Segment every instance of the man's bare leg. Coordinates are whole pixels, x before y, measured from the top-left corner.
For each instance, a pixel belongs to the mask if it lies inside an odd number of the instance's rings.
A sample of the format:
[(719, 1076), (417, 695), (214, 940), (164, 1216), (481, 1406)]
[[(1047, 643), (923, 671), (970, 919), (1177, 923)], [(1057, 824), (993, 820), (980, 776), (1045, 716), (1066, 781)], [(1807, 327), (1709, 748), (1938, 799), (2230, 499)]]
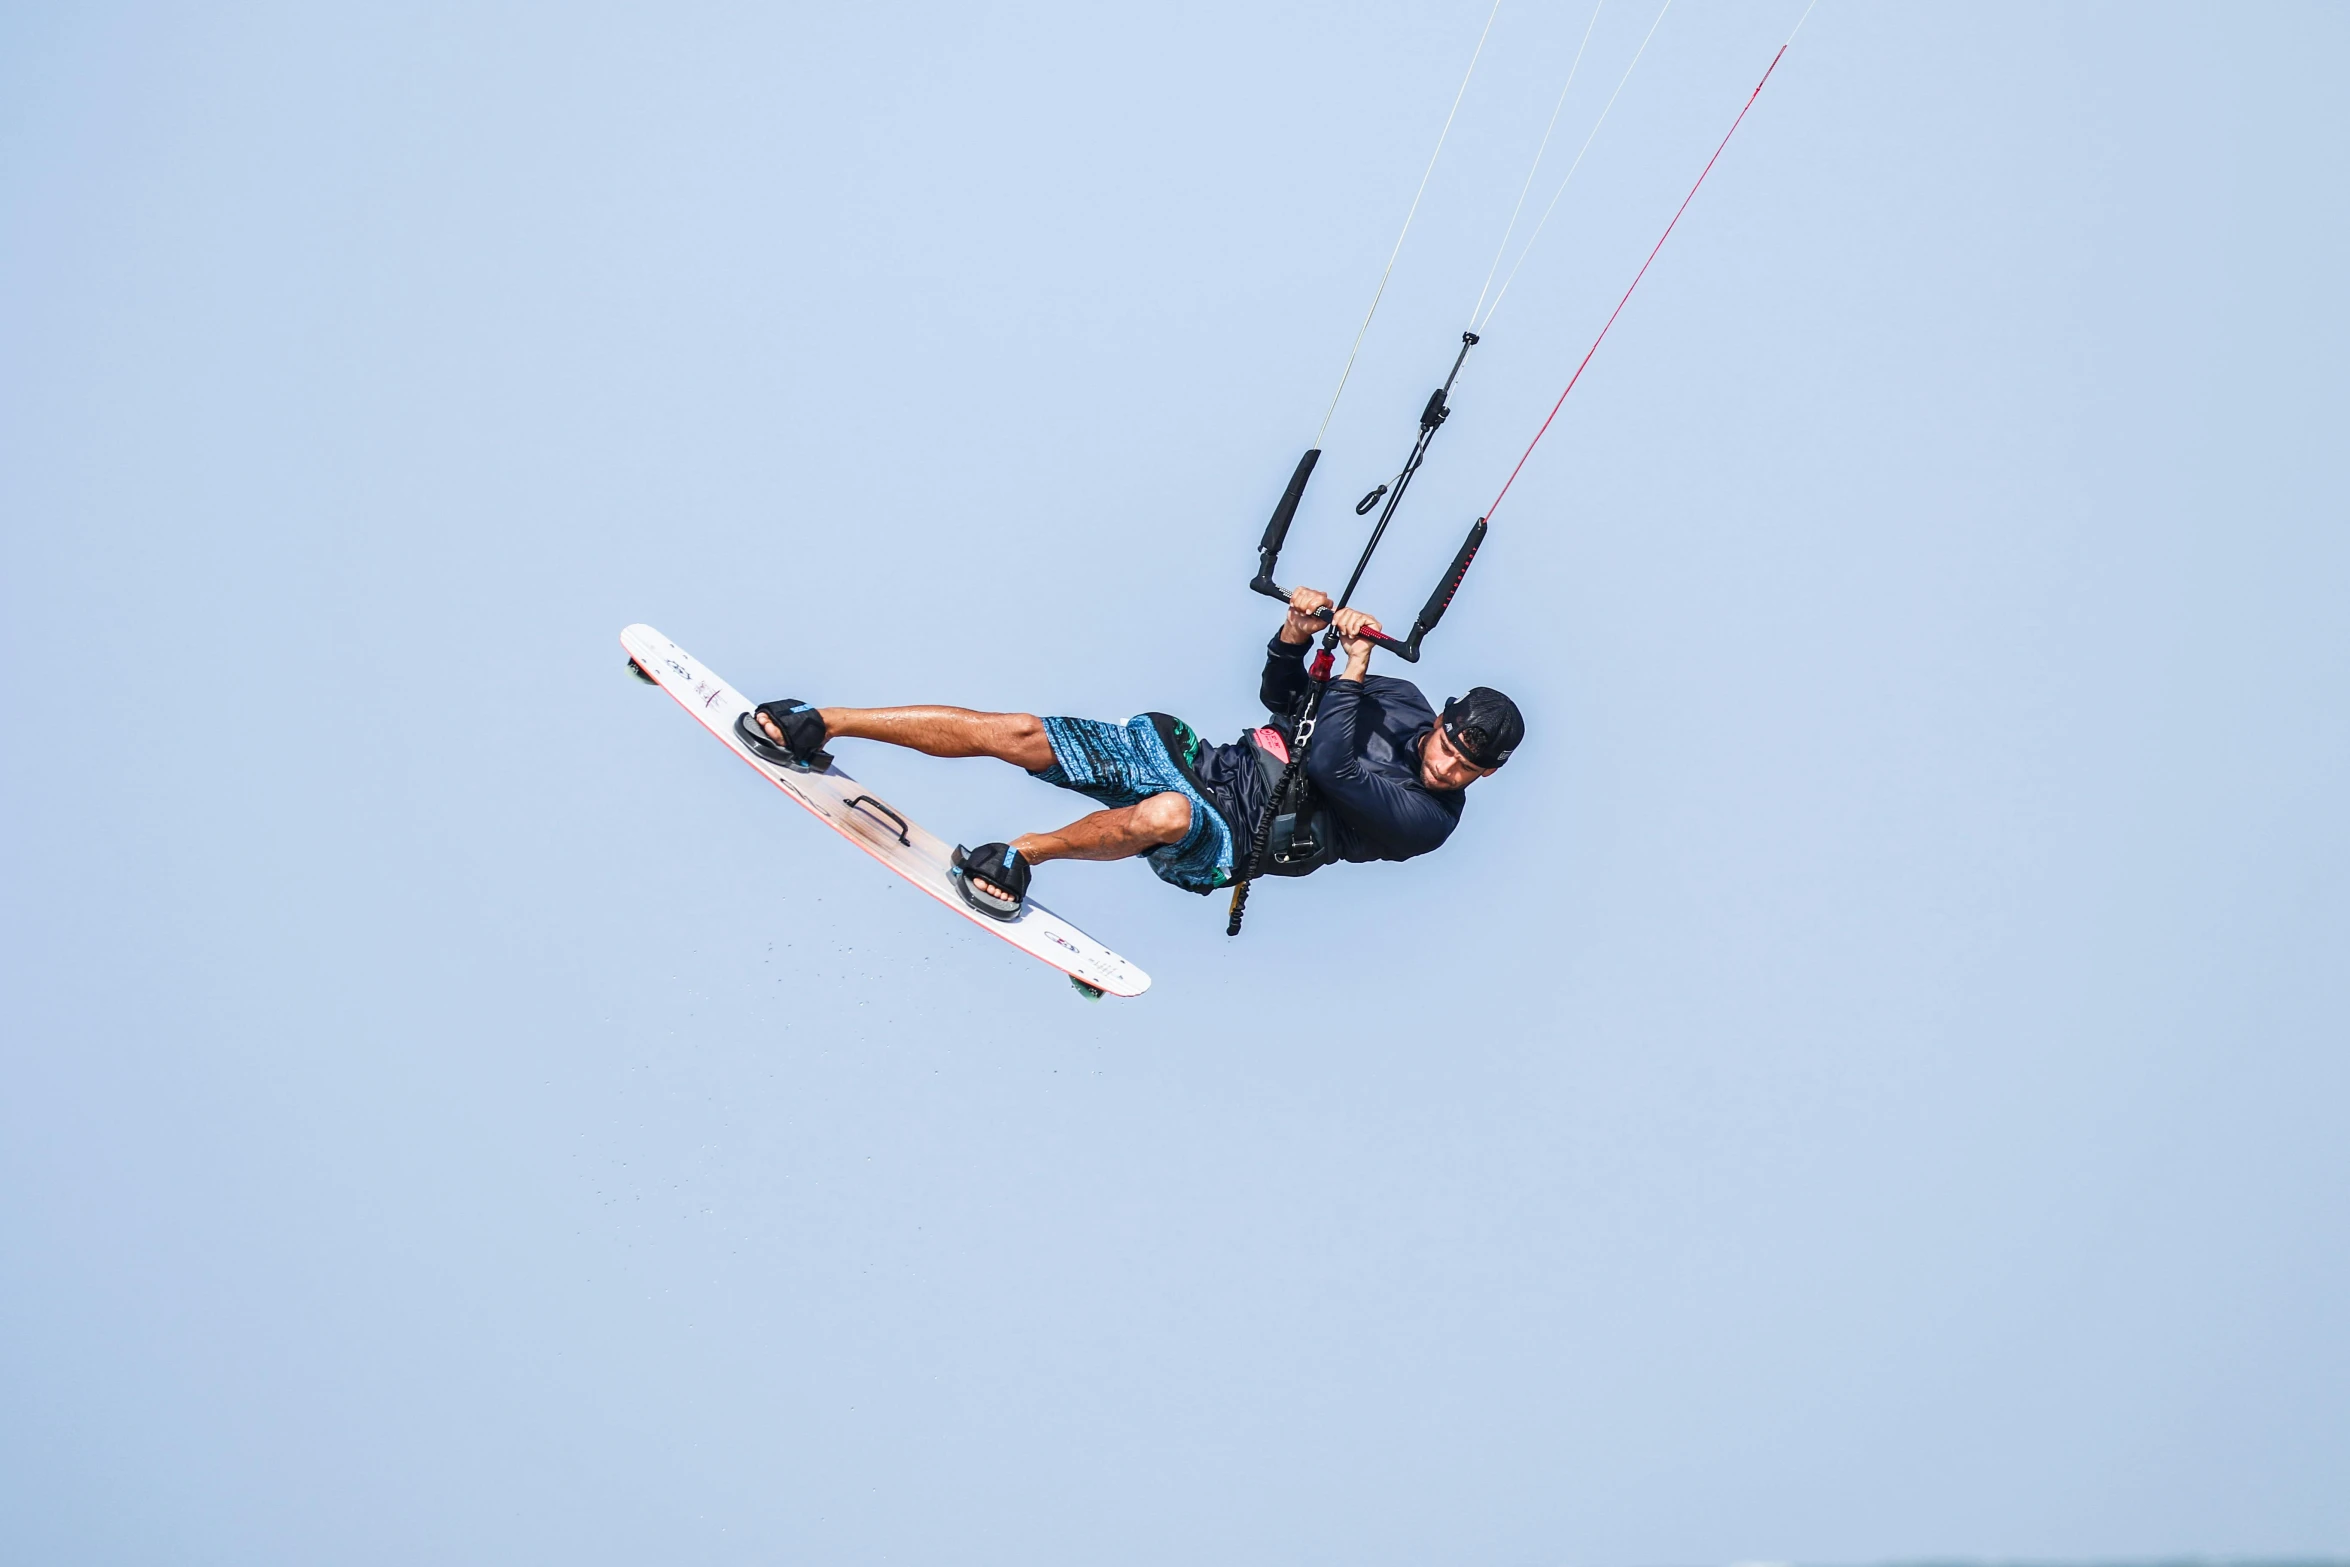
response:
[(1134, 805), (1094, 812), (1054, 832), (1022, 835), (1010, 841), (1010, 846), (1032, 864), (1059, 859), (1107, 861), (1135, 857), (1156, 848), (1181, 841), (1190, 829), (1192, 805), (1183, 794), (1167, 791), (1147, 798)]
[[(990, 756), (1032, 772), (1050, 767), (1053, 757), (1042, 719), (1026, 713), (988, 713), (948, 706), (914, 706), (875, 709), (819, 708), (828, 738), (859, 738), (894, 744), (940, 758)], [(1182, 793), (1164, 792), (1130, 806), (1096, 811), (1057, 831), (1016, 836), (1009, 845), (1032, 865), (1056, 859), (1113, 860), (1134, 857), (1182, 839), (1190, 829), (1192, 805)], [(785, 738), (763, 713), (756, 722), (780, 745)], [(1008, 895), (983, 878), (972, 878), (977, 886), (999, 895)]]
[[(1031, 771), (1040, 771), (1052, 764), (1052, 753), (1041, 718), (1026, 713), (988, 713), (948, 706), (910, 706), (872, 709), (829, 707), (818, 709), (829, 738), (857, 738), (898, 745), (934, 756), (952, 758), (987, 756)], [(779, 745), (785, 738), (766, 715), (759, 715), (756, 722)]]
[[(1190, 828), (1192, 805), (1181, 793), (1167, 792), (1149, 797), (1133, 806), (1105, 809), (1088, 815), (1054, 832), (1016, 836), (1008, 845), (1032, 865), (1058, 859), (1110, 861), (1143, 855), (1160, 846), (1181, 841)], [(1010, 897), (1009, 892), (980, 876), (970, 877), (978, 888), (997, 896)]]

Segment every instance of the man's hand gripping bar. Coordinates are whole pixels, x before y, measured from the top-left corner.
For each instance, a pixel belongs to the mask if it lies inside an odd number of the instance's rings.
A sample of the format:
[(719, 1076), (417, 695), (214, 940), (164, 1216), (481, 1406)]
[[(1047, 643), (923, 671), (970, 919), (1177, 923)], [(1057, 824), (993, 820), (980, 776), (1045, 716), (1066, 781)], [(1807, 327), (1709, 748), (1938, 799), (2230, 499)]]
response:
[[(1399, 640), (1374, 631), (1362, 633), (1365, 639), (1412, 664), (1418, 661), (1422, 639), (1437, 626), (1458, 590), (1485, 537), (1488, 521), (1480, 517), (1473, 525), (1449, 567), (1419, 613), (1408, 638)], [(1291, 595), (1272, 580), (1271, 573), (1280, 545), (1274, 541), (1267, 547), (1261, 546), (1264, 569), (1251, 584), (1252, 590), (1287, 603)], [(1301, 462), (1299, 477), (1293, 480), (1293, 492), (1303, 489), (1303, 478), (1318, 453), (1308, 452), (1308, 461)], [(1327, 624), (1334, 611), (1324, 610), (1307, 618)], [(1288, 517), (1279, 511), (1274, 518), (1285, 535)], [(1273, 528), (1269, 525), (1267, 539), (1273, 540)]]

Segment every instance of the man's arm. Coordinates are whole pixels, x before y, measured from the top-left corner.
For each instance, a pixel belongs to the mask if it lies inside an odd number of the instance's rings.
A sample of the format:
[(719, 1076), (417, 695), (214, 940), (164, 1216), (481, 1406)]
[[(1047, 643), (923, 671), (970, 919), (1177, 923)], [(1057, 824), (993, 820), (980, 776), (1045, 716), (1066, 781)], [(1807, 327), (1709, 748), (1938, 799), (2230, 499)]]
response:
[(1335, 611), (1333, 623), (1339, 631), (1347, 662), (1338, 679), (1359, 686), (1367, 673), (1369, 661), (1375, 645), (1364, 636), (1364, 632), (1380, 632), (1383, 628), (1377, 618), (1365, 612), (1351, 608)]
[(1285, 716), (1293, 714), (1311, 686), (1305, 668), (1304, 655), (1320, 625), (1311, 615), (1330, 604), (1327, 595), (1311, 588), (1299, 588), (1292, 593), (1290, 614), (1268, 647), (1268, 655), (1260, 686), (1260, 699), (1268, 713)]

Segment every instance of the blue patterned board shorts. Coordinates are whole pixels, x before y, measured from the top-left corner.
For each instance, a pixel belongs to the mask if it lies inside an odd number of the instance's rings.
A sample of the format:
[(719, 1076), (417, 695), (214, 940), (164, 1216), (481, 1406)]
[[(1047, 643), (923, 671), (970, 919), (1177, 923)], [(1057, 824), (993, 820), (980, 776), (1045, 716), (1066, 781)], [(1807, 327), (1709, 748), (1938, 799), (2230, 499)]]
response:
[(1199, 791), (1170, 756), (1150, 717), (1144, 714), (1122, 725), (1104, 721), (1063, 717), (1043, 718), (1054, 759), (1052, 766), (1031, 774), (1043, 781), (1078, 792), (1113, 808), (1130, 806), (1159, 793), (1175, 792), (1191, 802), (1191, 824), (1183, 840), (1151, 851), (1146, 858), (1159, 878), (1186, 890), (1204, 894), (1231, 882), (1236, 858), (1231, 829), (1222, 815)]

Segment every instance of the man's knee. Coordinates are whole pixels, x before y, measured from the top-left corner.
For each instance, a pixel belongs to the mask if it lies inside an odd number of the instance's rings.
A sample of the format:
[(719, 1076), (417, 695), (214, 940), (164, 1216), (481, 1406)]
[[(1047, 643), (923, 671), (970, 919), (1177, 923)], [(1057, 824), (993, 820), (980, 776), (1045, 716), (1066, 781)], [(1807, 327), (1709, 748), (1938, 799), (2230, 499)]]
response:
[(1193, 806), (1190, 800), (1181, 792), (1167, 791), (1148, 797), (1135, 806), (1137, 824), (1145, 829), (1157, 843), (1168, 844), (1179, 842), (1190, 832)]
[(995, 715), (1000, 728), (997, 755), (1030, 771), (1040, 771), (1051, 766), (1054, 760), (1048, 733), (1043, 718), (1029, 713), (1007, 713)]

